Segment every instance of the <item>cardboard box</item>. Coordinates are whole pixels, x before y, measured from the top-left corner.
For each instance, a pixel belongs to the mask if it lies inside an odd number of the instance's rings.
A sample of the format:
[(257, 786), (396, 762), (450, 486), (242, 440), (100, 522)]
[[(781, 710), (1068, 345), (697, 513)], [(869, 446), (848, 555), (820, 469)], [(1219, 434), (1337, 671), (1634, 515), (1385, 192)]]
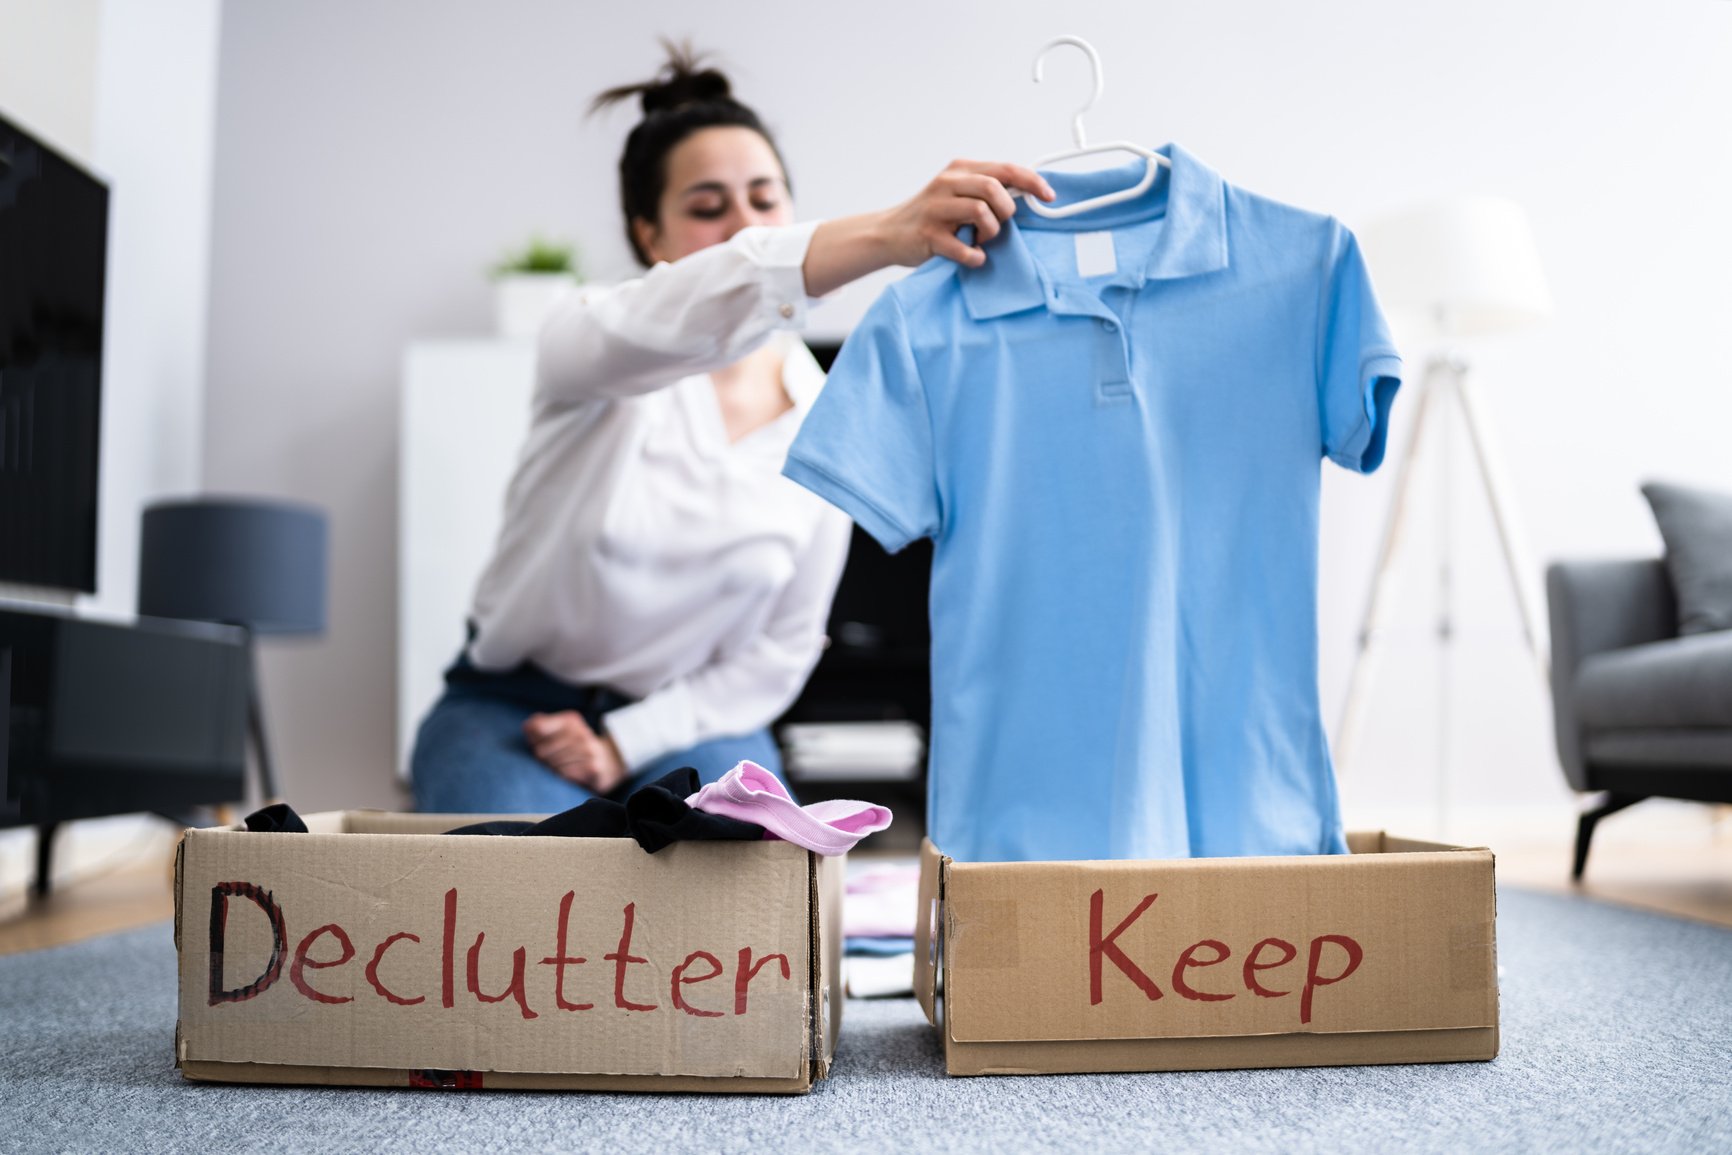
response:
[(1022, 863), (954, 863), (927, 840), (922, 849), (915, 987), (923, 1009), (943, 1037), (948, 1072), (955, 1075), (1184, 1070), (1490, 1060), (1498, 1051), (1494, 868), (1492, 852), (1416, 841), (1376, 832), (1349, 834), (1350, 855), (1176, 860)]
[(187, 1079), (247, 1082), (554, 1089), (804, 1092), (827, 1073), (841, 1024), (840, 915), (844, 864), (781, 841), (679, 843), (651, 856), (630, 839), (448, 837), (437, 833), (472, 820), (464, 816), (344, 812), (310, 816), (308, 834), (251, 833), (239, 828), (189, 830), (180, 843), (176, 872), (176, 941), (181, 962), (176, 1062)]

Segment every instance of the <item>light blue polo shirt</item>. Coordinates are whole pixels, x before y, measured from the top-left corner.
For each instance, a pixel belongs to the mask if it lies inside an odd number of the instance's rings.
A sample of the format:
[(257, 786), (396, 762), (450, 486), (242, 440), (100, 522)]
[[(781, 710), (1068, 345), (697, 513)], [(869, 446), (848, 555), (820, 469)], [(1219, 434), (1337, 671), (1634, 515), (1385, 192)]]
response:
[[(1165, 148), (1172, 164), (1140, 198), (1072, 218), (1049, 221), (1021, 207), (973, 270), (936, 258), (884, 291), (846, 343), (790, 452), (784, 473), (847, 511), (890, 551), (931, 536), (932, 717), (928, 830), (941, 850), (960, 860), (1049, 860), (1329, 853), (1346, 851), (1317, 690), (1317, 549), (1321, 458), (1364, 473), (1378, 466), (1401, 367), (1354, 238), (1338, 221), (1237, 189), (1176, 145)], [(1089, 173), (1045, 173), (1063, 202), (1134, 185), (1144, 163)]]

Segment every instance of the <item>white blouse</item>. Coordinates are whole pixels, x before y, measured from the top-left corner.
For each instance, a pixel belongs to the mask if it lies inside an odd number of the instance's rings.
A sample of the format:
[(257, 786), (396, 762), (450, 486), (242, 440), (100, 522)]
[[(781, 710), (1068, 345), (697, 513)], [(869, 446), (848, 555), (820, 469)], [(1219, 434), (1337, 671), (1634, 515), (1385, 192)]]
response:
[[(604, 726), (631, 769), (713, 737), (750, 732), (769, 723), (792, 703), (817, 660), (852, 529), (847, 516), (780, 474), (786, 453), (824, 378), (804, 343), (785, 331), (803, 325), (808, 305), (802, 267), (815, 223), (779, 228), (755, 228), (621, 285), (575, 293), (541, 330), (532, 425), (510, 487), (500, 539), (475, 595), (470, 660), (483, 670), (504, 671), (527, 659), (568, 683), (607, 686), (639, 701), (605, 715)], [(786, 349), (781, 379), (794, 408), (731, 444), (709, 374), (773, 340)]]

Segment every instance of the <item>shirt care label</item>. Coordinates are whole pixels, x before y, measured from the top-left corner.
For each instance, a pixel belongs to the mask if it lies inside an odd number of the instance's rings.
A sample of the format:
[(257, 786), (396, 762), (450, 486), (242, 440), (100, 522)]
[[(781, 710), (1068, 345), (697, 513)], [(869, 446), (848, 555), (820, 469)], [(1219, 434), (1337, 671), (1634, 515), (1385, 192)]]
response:
[(1084, 278), (1106, 276), (1115, 273), (1117, 268), (1112, 232), (1092, 232), (1075, 234), (1076, 263), (1078, 276)]

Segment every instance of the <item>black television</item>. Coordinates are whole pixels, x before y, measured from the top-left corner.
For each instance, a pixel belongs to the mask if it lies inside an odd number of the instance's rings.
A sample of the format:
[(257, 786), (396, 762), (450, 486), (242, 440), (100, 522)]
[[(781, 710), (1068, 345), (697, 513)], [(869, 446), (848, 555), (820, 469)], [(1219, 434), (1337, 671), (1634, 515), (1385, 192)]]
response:
[(0, 114), (0, 582), (87, 592), (96, 590), (99, 439), (109, 192), (104, 182)]

